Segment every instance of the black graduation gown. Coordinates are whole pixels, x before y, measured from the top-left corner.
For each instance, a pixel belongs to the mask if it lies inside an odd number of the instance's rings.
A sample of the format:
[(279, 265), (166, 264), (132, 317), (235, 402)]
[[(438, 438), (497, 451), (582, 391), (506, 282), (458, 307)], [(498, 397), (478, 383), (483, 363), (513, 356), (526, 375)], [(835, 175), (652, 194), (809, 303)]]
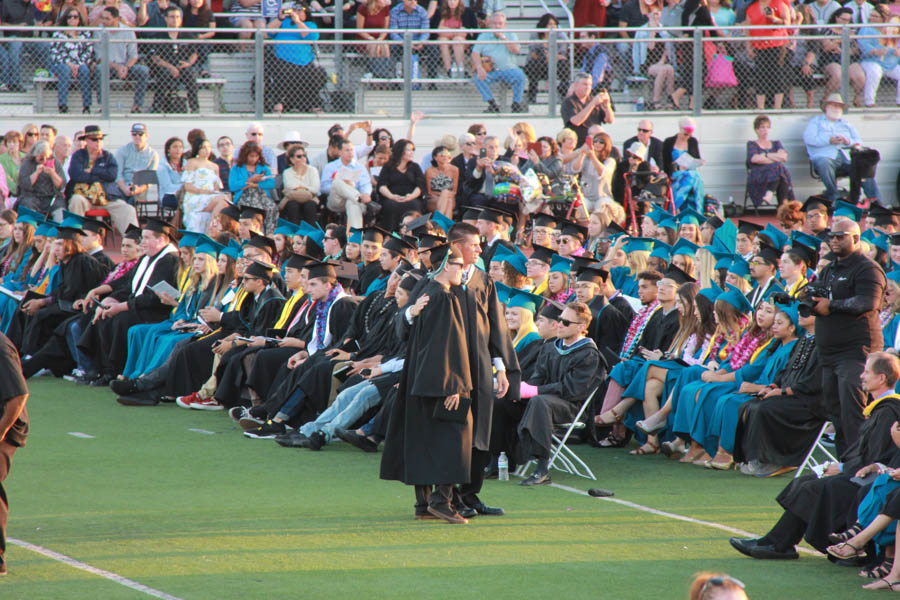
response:
[(410, 485), (442, 485), (469, 482), (473, 424), (471, 410), (464, 423), (436, 420), (433, 415), (436, 404), (444, 402), (447, 396), (458, 394), (462, 397), (470, 397), (474, 383), (469, 368), (467, 334), (460, 297), (436, 281), (430, 280), (421, 290), (429, 296), (429, 303), (408, 328), (408, 349), (395, 406), (390, 414), (379, 476), (387, 480), (398, 480)]
[(15, 313), (7, 335), (19, 348), (23, 355), (33, 355), (48, 341), (54, 330), (61, 322), (73, 316), (70, 303), (82, 298), (92, 289), (98, 286), (108, 274), (108, 269), (93, 257), (83, 253), (72, 255), (68, 262), (61, 264), (58, 273), (58, 283), (52, 294), (53, 304), (40, 309), (35, 315), (30, 316), (18, 309)]
[(753, 399), (742, 406), (735, 439), (735, 461), (742, 462), (756, 460), (762, 463), (786, 466), (800, 466), (816, 438), (825, 419), (821, 414), (819, 397), (822, 390), (822, 369), (815, 343), (815, 336), (806, 336), (797, 342), (787, 362), (788, 367), (776, 376), (775, 384), (782, 389), (791, 388), (793, 395), (776, 396), (763, 399)]
[[(635, 316), (635, 312), (629, 302), (620, 294), (608, 302), (622, 314), (629, 325)], [(627, 326), (626, 328), (626, 334), (627, 332)]]
[(106, 268), (107, 272), (112, 271), (116, 266), (116, 264), (102, 249), (89, 255), (96, 260), (105, 268)]
[(360, 272), (356, 284), (352, 289), (356, 296), (363, 296), (371, 283), (376, 279), (384, 275), (385, 273), (382, 268), (379, 259), (366, 264)]
[(639, 341), (639, 345), (649, 350), (658, 350), (667, 351), (678, 332), (679, 326), (679, 313), (674, 307), (668, 313), (664, 313), (662, 308), (656, 311), (651, 317), (645, 328)]
[(792, 481), (777, 497), (778, 504), (807, 524), (804, 539), (821, 552), (829, 545), (828, 534), (847, 529), (855, 520), (855, 507), (859, 485), (851, 480), (860, 468), (877, 462), (894, 467), (900, 467), (897, 450), (891, 438), (890, 427), (900, 419), (900, 400), (886, 399), (877, 405), (861, 426), (858, 439), (848, 451), (841, 475), (819, 478), (813, 474), (800, 477)]
[[(592, 319), (589, 327), (588, 334), (594, 341), (605, 360), (607, 365), (612, 365), (618, 362), (618, 356), (630, 323), (615, 306), (607, 302), (604, 296), (595, 296), (588, 305), (592, 314)], [(524, 368), (522, 372), (528, 372)]]

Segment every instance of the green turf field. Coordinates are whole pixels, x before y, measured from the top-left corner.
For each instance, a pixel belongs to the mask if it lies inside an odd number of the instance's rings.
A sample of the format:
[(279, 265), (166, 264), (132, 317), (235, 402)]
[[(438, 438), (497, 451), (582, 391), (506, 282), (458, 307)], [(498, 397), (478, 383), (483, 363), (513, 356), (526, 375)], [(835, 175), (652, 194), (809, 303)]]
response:
[[(804, 555), (797, 561), (765, 562), (745, 558), (731, 549), (726, 531), (669, 518), (554, 488), (526, 489), (510, 482), (488, 481), (482, 495), (487, 503), (506, 508), (506, 517), (477, 517), (467, 527), (412, 520), (412, 489), (377, 479), (380, 458), (336, 442), (320, 452), (284, 449), (267, 440), (246, 440), (225, 414), (183, 410), (172, 405), (150, 408), (128, 408), (117, 405), (111, 392), (44, 378), (30, 382), (32, 431), (27, 447), (16, 455), (7, 485), (11, 502), (9, 536), (47, 548), (179, 598), (408, 598), (424, 596), (501, 599), (554, 598), (684, 598), (691, 573), (705, 569), (723, 570), (746, 582), (751, 598), (859, 598), (863, 581), (853, 569), (834, 567), (823, 558)], [(597, 483), (552, 472), (555, 482), (582, 489), (598, 485), (613, 489), (619, 499), (756, 533), (767, 530), (779, 513), (773, 499), (788, 479), (764, 480), (669, 462), (661, 457), (632, 457), (621, 451), (578, 447), (600, 478)], [(9, 576), (0, 581), (0, 599), (81, 599), (148, 598), (152, 597), (13, 545), (8, 549)], [(92, 434), (94, 439), (75, 438), (69, 432)]]

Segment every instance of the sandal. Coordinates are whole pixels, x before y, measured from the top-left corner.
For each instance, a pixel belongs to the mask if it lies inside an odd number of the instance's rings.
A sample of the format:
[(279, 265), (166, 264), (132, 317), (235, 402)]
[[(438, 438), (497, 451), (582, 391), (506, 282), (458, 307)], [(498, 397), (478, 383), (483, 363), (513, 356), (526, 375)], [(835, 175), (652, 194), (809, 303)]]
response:
[(660, 452), (660, 448), (658, 444), (655, 444), (648, 441), (647, 443), (641, 446), (636, 449), (630, 451), (629, 454), (637, 456), (658, 454)]
[[(594, 418), (595, 425), (603, 427), (604, 426), (612, 426), (621, 423), (624, 419), (624, 414), (620, 415), (616, 414), (615, 407), (605, 412), (597, 415)], [(613, 420), (609, 420), (611, 418), (605, 415), (612, 415)]]
[(622, 448), (630, 441), (627, 436), (620, 437), (614, 434), (610, 434), (605, 438), (598, 442), (598, 447), (603, 448)]
[(893, 565), (893, 558), (888, 558), (875, 567), (862, 569), (858, 574), (862, 577), (873, 579), (880, 579), (885, 577), (891, 572)]
[(726, 462), (717, 462), (713, 460), (706, 461), (704, 464), (705, 467), (710, 469), (717, 470), (727, 471), (732, 469), (734, 465), (734, 460), (732, 459)]
[[(895, 585), (900, 591), (900, 581), (896, 581), (892, 582), (885, 578), (881, 578), (874, 582), (869, 584), (863, 585), (863, 589), (877, 590), (882, 589), (888, 589), (891, 591), (895, 591)], [(883, 585), (876, 585), (880, 583), (883, 583)]]
[(828, 540), (834, 544), (845, 542), (859, 534), (863, 529), (862, 525), (857, 522), (852, 527), (841, 533), (832, 533), (828, 535)]
[[(865, 549), (860, 549), (856, 547), (848, 541), (847, 541), (827, 547), (826, 550), (829, 554), (839, 559), (863, 558), (867, 556)], [(853, 551), (850, 553), (846, 553), (841, 550), (849, 547)]]

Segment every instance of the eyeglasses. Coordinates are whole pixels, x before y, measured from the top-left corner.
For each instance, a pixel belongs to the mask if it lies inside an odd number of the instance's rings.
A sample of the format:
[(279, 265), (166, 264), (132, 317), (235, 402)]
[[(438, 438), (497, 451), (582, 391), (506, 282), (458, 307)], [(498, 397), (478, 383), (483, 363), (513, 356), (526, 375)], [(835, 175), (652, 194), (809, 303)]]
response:
[(31, 131), (26, 134), (27, 137), (39, 137), (39, 133), (37, 132)]
[(574, 325), (582, 325), (583, 323), (576, 321), (570, 321), (562, 318), (558, 318), (557, 321), (562, 325), (566, 327), (568, 327)]
[(705, 582), (700, 591), (699, 596), (702, 598), (710, 587), (719, 587), (725, 585), (726, 583), (730, 583), (742, 589), (745, 589), (745, 584), (739, 580), (726, 575), (726, 576), (711, 577)]
[(470, 141), (472, 142), (465, 142), (464, 145), (476, 145), (476, 142), (474, 141)]
[(70, 20), (74, 18), (80, 20), (80, 16), (77, 14), (70, 14), (65, 18), (68, 20)]
[(652, 133), (652, 129), (650, 129), (638, 128), (638, 132), (648, 133)]
[(387, 141), (391, 140), (391, 137), (386, 135), (380, 135), (378, 138), (379, 141)]
[(146, 132), (131, 132), (131, 135), (134, 137), (142, 137), (147, 134), (144, 133)]
[(749, 261), (749, 265), (754, 266), (765, 266), (766, 262), (763, 260), (758, 259), (754, 259), (754, 260)]

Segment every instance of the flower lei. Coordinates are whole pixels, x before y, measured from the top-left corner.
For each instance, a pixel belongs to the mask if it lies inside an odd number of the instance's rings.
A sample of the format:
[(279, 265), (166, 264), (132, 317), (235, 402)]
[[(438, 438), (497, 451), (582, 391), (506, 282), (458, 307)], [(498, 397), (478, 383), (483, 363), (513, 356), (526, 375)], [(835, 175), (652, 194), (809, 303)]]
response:
[(659, 304), (659, 300), (654, 300), (653, 302), (643, 307), (635, 317), (629, 326), (620, 356), (622, 358), (627, 358), (630, 353), (631, 348), (637, 335), (642, 332), (646, 321)]
[(761, 331), (752, 336), (749, 332), (743, 336), (736, 345), (731, 355), (729, 360), (732, 370), (736, 370), (747, 364), (755, 351), (767, 334)]
[(138, 262), (141, 259), (137, 258), (132, 260), (119, 263), (115, 268), (103, 281), (104, 284), (114, 281), (120, 278), (130, 271)]
[(323, 348), (326, 334), (326, 329), (328, 313), (335, 299), (344, 290), (340, 284), (336, 284), (331, 290), (325, 302), (321, 302), (316, 304), (315, 340), (318, 348)]

